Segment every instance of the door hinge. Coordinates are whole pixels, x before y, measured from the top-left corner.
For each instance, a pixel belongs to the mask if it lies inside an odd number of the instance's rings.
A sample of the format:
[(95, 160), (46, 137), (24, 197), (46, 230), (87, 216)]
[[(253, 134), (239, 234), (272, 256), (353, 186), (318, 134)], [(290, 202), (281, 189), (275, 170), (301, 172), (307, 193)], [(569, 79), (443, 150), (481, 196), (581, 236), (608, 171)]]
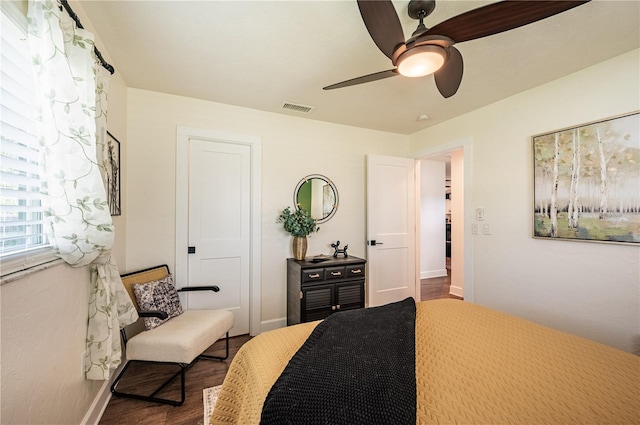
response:
[(189, 246), (188, 249), (188, 254), (195, 254), (196, 252), (196, 247), (194, 246)]

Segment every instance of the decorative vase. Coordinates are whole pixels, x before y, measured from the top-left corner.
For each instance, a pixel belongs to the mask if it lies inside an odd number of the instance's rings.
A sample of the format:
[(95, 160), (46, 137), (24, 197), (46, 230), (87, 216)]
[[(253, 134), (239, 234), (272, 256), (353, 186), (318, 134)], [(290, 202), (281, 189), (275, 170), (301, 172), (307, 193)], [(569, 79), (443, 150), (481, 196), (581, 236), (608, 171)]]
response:
[(306, 255), (307, 247), (307, 237), (300, 237), (294, 236), (292, 246), (293, 251), (293, 255), (296, 260), (304, 260)]

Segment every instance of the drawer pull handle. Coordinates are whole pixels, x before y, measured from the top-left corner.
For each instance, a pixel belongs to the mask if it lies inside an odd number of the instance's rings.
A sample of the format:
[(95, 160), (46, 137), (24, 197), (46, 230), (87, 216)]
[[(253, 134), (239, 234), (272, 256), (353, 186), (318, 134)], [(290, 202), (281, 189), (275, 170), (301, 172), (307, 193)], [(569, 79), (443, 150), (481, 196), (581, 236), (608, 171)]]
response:
[(336, 310), (336, 306), (333, 306), (331, 307), (334, 312)]
[(354, 274), (357, 274), (362, 273), (362, 270), (360, 269), (355, 269), (357, 270), (352, 270), (353, 275)]
[(317, 273), (313, 274), (311, 274), (310, 273), (309, 278), (318, 278), (321, 276)]
[(340, 276), (343, 274), (340, 272), (331, 272), (331, 275), (334, 276)]

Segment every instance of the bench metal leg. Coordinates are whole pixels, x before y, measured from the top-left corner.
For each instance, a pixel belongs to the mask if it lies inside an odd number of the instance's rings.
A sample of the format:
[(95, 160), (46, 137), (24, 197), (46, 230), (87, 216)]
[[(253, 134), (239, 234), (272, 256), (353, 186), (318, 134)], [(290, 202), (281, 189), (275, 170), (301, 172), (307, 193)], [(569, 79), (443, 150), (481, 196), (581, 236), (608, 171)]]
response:
[(229, 356), (229, 333), (227, 330), (225, 339), (226, 343), (226, 350), (225, 355), (224, 357), (209, 355), (202, 354), (197, 358), (208, 359), (213, 359), (223, 361), (221, 360), (226, 360)]
[[(154, 402), (176, 406), (179, 406), (183, 404), (185, 399), (185, 373), (195, 361), (191, 365), (186, 365), (181, 363), (159, 362), (154, 362), (138, 360), (129, 360), (120, 373), (119, 373), (111, 387), (111, 392), (116, 396)], [(129, 367), (134, 362), (142, 363), (161, 364), (167, 364), (179, 366), (179, 370), (156, 389), (149, 395), (145, 395), (118, 391), (117, 387), (120, 381)], [(168, 385), (174, 381), (180, 375), (181, 387), (181, 395), (179, 400), (175, 400), (158, 397), (155, 396)]]
[[(157, 362), (138, 360), (129, 360), (114, 381), (111, 387), (111, 392), (116, 396), (141, 400), (176, 406), (182, 405), (185, 400), (185, 379), (186, 371), (192, 367), (200, 359), (218, 360), (221, 361), (226, 360), (229, 356), (229, 333), (227, 331), (225, 341), (225, 356), (223, 357), (202, 354), (195, 358), (193, 362), (189, 364), (165, 362)], [(133, 362), (156, 364), (167, 364), (179, 366), (179, 370), (156, 389), (149, 395), (145, 395), (123, 392), (117, 390), (117, 386), (124, 375)], [(180, 375), (181, 387), (181, 395), (179, 400), (172, 400), (155, 396), (178, 377)]]

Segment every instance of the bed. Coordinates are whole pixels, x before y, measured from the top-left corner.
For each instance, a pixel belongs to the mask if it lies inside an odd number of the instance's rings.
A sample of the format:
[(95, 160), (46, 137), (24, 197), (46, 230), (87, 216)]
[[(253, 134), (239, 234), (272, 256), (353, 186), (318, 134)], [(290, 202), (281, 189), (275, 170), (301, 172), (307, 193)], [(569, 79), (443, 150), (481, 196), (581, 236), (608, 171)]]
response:
[[(415, 364), (416, 424), (440, 423), (499, 424), (516, 423), (539, 424), (640, 424), (640, 357), (484, 307), (459, 300), (444, 299), (415, 303)], [(319, 322), (312, 322), (279, 329), (259, 335), (248, 342), (238, 351), (227, 373), (210, 424), (259, 424), (266, 398), (291, 359), (303, 345)]]

